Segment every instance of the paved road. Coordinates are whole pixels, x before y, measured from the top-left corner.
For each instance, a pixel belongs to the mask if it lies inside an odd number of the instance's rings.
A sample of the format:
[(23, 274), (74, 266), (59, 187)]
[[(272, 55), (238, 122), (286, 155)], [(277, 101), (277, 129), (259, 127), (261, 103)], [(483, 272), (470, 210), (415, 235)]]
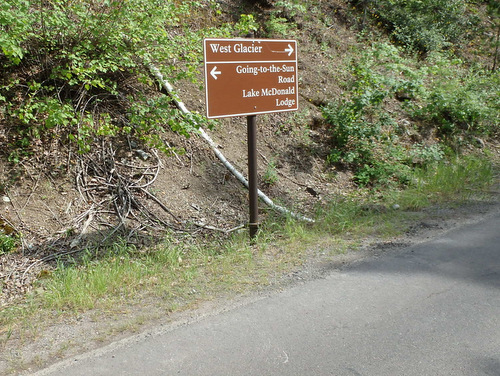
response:
[(324, 279), (308, 282), (236, 309), (169, 331), (115, 345), (65, 362), (43, 371), (38, 375), (231, 375), (298, 375), (302, 376), (321, 375), (357, 376), (396, 375), (447, 375), (460, 376), (500, 375), (500, 212), (485, 221), (458, 229), (427, 243), (400, 250), (354, 264), (341, 270), (334, 271)]

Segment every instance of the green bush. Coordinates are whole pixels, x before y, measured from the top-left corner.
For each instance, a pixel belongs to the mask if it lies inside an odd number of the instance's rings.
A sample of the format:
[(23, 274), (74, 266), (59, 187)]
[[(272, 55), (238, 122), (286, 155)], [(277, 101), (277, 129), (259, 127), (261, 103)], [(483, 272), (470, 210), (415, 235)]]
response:
[(17, 239), (9, 235), (4, 234), (0, 229), (0, 256), (11, 252), (17, 247), (18, 243)]
[(351, 65), (352, 80), (347, 99), (329, 104), (323, 108), (323, 116), (330, 125), (332, 148), (327, 158), (329, 163), (342, 163), (353, 169), (356, 182), (362, 185), (375, 184), (391, 184), (395, 182), (403, 183), (407, 181), (407, 169), (402, 165), (409, 159), (405, 151), (395, 146), (395, 121), (391, 115), (384, 110), (384, 102), (394, 95), (396, 91), (403, 90), (414, 95), (421, 90), (420, 76), (407, 66), (396, 47), (384, 43), (374, 45), (374, 49), (364, 52), (359, 61)]
[(403, 183), (407, 181), (407, 170), (402, 164), (408, 157), (392, 144), (392, 140), (388, 134), (391, 127), (387, 127), (387, 115), (379, 110), (374, 121), (373, 109), (362, 107), (355, 101), (331, 103), (323, 108), (323, 115), (331, 127), (332, 148), (326, 160), (331, 164), (340, 163), (347, 165), (354, 170), (354, 180), (361, 185), (380, 184), (389, 185), (395, 182)]
[(388, 0), (356, 0), (351, 2), (366, 14), (370, 15), (374, 22), (383, 27), (389, 32), (396, 42), (406, 47), (422, 52), (434, 51), (443, 49), (459, 43), (466, 37), (474, 21), (467, 13), (465, 0), (408, 0), (404, 1)]
[[(160, 133), (175, 123), (176, 130), (186, 135), (193, 123), (174, 116), (171, 107), (158, 95), (146, 66), (148, 62), (156, 63), (170, 80), (187, 79), (195, 81), (201, 55), (202, 37), (209, 35), (226, 36), (232, 28), (213, 24), (206, 7), (217, 13), (216, 0), (207, 0), (184, 2), (176, 0), (89, 0), (37, 2), (22, 0), (6, 0), (0, 6), (0, 113), (11, 128), (16, 130), (18, 135), (11, 143), (17, 149), (27, 149), (35, 140), (66, 135), (68, 140), (76, 143), (80, 151), (88, 151), (94, 137), (113, 136), (120, 134), (131, 134), (155, 146), (159, 142), (151, 135)], [(192, 21), (188, 24), (183, 21), (188, 18)]]
[(410, 106), (410, 111), (413, 116), (426, 122), (437, 130), (439, 135), (450, 140), (457, 136), (491, 136), (497, 134), (500, 128), (500, 75), (498, 71), (492, 72), (477, 68), (469, 68), (461, 61), (457, 59), (450, 59), (440, 54), (434, 54), (429, 58), (425, 71), (428, 84), (421, 94), (421, 101)]
[[(390, 44), (375, 44), (371, 50), (363, 52), (359, 59), (350, 65), (352, 78), (343, 100), (332, 103), (323, 108), (323, 114), (330, 127), (332, 148), (326, 160), (331, 163), (340, 163), (351, 168), (355, 175), (355, 180), (362, 185), (375, 184), (405, 183), (409, 180), (412, 167), (424, 167), (444, 159), (451, 146), (456, 152), (462, 144), (476, 144), (478, 136), (490, 137), (500, 134), (500, 73), (467, 66), (458, 59), (453, 59), (441, 53), (433, 53), (424, 61), (411, 60), (403, 55), (399, 49)], [(394, 114), (398, 112), (413, 120), (416, 131), (428, 132), (426, 143), (403, 147), (397, 138), (407, 130), (402, 130), (396, 122)], [(387, 111), (385, 106), (391, 99), (393, 107), (397, 102), (393, 100), (403, 93), (405, 98), (396, 110)]]
[(307, 10), (306, 6), (302, 4), (297, 0), (278, 0), (273, 5), (273, 10), (271, 11), (269, 19), (265, 23), (265, 28), (268, 36), (272, 37), (279, 36), (277, 37), (289, 38), (294, 36), (297, 25), (294, 20), (298, 14), (304, 14)]

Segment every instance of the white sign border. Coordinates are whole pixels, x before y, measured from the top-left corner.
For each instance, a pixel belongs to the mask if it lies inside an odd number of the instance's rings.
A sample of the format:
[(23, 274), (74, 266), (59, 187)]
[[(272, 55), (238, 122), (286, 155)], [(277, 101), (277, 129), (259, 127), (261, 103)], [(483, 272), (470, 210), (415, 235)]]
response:
[(204, 38), (203, 42), (204, 58), (204, 68), (205, 90), (206, 117), (210, 119), (246, 116), (275, 113), (298, 111), (299, 107), (298, 99), (299, 97), (297, 92), (297, 102), (295, 108), (286, 109), (244, 113), (209, 116), (208, 95), (208, 74), (207, 64), (236, 64), (241, 62), (225, 61), (226, 62), (207, 61), (206, 53), (207, 49), (207, 43), (212, 41), (217, 42), (225, 42), (229, 41), (234, 42), (273, 42), (294, 43), (295, 47), (295, 59), (275, 61), (243, 61), (240, 63), (264, 63), (283, 62), (295, 64), (295, 68), (297, 84), (297, 90), (298, 92), (298, 64), (297, 41), (289, 39), (264, 39), (242, 38)]

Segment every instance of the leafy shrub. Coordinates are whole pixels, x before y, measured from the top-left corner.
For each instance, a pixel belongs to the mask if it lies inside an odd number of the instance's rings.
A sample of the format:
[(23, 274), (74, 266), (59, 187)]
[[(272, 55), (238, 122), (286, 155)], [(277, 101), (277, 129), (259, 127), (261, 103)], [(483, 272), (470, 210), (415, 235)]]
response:
[(329, 162), (333, 163), (340, 162), (344, 162), (350, 164), (359, 164), (370, 159), (372, 152), (371, 143), (376, 139), (380, 128), (376, 125), (369, 125), (363, 117), (362, 108), (353, 102), (338, 102), (329, 105), (323, 108), (323, 114), (326, 119), (333, 127), (331, 131), (332, 137), (332, 142), (334, 147), (328, 157)]
[(279, 0), (275, 2), (269, 18), (265, 24), (265, 28), (269, 36), (292, 37), (297, 26), (295, 22), (296, 15), (305, 13), (307, 8), (297, 0)]
[(273, 14), (270, 18), (266, 23), (266, 28), (267, 32), (270, 37), (276, 36), (283, 37), (290, 37), (290, 32), (293, 28), (294, 25), (291, 25), (287, 19), (282, 17), (279, 17)]
[(355, 181), (361, 185), (378, 184), (390, 185), (394, 181), (405, 182), (407, 178), (405, 169), (401, 168), (399, 159), (404, 159), (399, 156), (396, 149), (391, 144), (384, 127), (385, 117), (380, 113), (377, 120), (373, 121), (373, 114), (368, 108), (360, 107), (356, 101), (333, 103), (323, 108), (323, 114), (328, 123), (331, 124), (332, 149), (327, 158), (328, 163), (343, 163), (354, 169)]
[(17, 247), (18, 243), (17, 239), (9, 235), (4, 234), (0, 229), (0, 256), (11, 252)]
[[(212, 28), (210, 16), (206, 14), (206, 7), (217, 13), (217, 6), (214, 0), (190, 2), (155, 0), (91, 0), (36, 2), (24, 0), (6, 0), (0, 6), (0, 111), (9, 126), (19, 135), (12, 143), (15, 147), (24, 149), (37, 140), (64, 134), (68, 140), (76, 143), (80, 151), (86, 151), (95, 137), (131, 134), (153, 145), (159, 144), (154, 136), (175, 124), (176, 130), (186, 135), (193, 124), (173, 115), (171, 108), (156, 92), (146, 66), (148, 62), (159, 63), (162, 73), (172, 80), (187, 79), (195, 81), (201, 53), (201, 39), (207, 35), (228, 35), (232, 27)], [(189, 27), (182, 21), (189, 17), (193, 24), (200, 24), (197, 28)]]
[(409, 161), (412, 165), (419, 166), (426, 166), (444, 160), (445, 156), (445, 148), (440, 144), (427, 145), (419, 144), (415, 144), (409, 151)]
[[(373, 45), (373, 49), (363, 52), (358, 61), (351, 63), (352, 82), (344, 100), (335, 102), (323, 108), (323, 115), (331, 127), (332, 148), (327, 159), (331, 163), (341, 163), (353, 169), (356, 181), (363, 185), (378, 183), (387, 184), (393, 181), (403, 183), (408, 182), (412, 167), (424, 167), (443, 160), (451, 148), (457, 151), (461, 143), (466, 143), (478, 136), (491, 136), (498, 135), (500, 128), (500, 73), (466, 66), (461, 60), (451, 58), (441, 53), (431, 53), (426, 61), (412, 61), (402, 55), (400, 50), (394, 46), (382, 43)], [(398, 96), (403, 91), (406, 99), (400, 105), (399, 110), (423, 128), (431, 130), (430, 135), (438, 138), (406, 148), (398, 144), (398, 137), (401, 133), (391, 113), (383, 109), (387, 100)]]
[(282, 12), (288, 19), (293, 18), (299, 14), (304, 14), (307, 10), (307, 6), (303, 4), (298, 0), (277, 0), (274, 5), (275, 11)]
[(426, 80), (428, 84), (425, 90), (421, 92), (421, 102), (410, 107), (412, 116), (422, 119), (438, 130), (438, 134), (449, 139), (459, 135), (474, 135), (485, 136), (497, 134), (500, 126), (500, 76), (499, 72), (489, 72), (483, 69), (469, 68), (461, 61), (457, 59), (449, 59), (439, 54), (434, 54), (428, 61), (426, 72)]
[(458, 43), (466, 37), (468, 31), (472, 25), (473, 19), (467, 16), (466, 9), (466, 4), (464, 0), (409, 0), (405, 1), (385, 0), (356, 0), (351, 2), (362, 9), (365, 14), (369, 14), (378, 25), (385, 27), (391, 34), (395, 41), (404, 46), (422, 52), (434, 51), (449, 47)]
[(257, 31), (259, 27), (258, 23), (256, 21), (254, 16), (250, 14), (241, 14), (240, 17), (240, 21), (235, 25), (235, 29), (242, 35), (246, 35)]
[(323, 115), (331, 127), (332, 149), (326, 160), (331, 163), (342, 163), (351, 167), (354, 171), (356, 180), (361, 186), (375, 183), (382, 184), (390, 184), (394, 181), (403, 182), (407, 181), (407, 169), (403, 167), (403, 163), (408, 160), (407, 155), (401, 150), (394, 146), (393, 133), (395, 122), (391, 115), (383, 109), (384, 100), (394, 95), (396, 91), (404, 89), (414, 94), (420, 91), (420, 77), (411, 69), (405, 65), (396, 47), (386, 44), (376, 44), (373, 49), (364, 53), (358, 62), (353, 63), (351, 67), (352, 79), (349, 95), (349, 99), (329, 104), (323, 108)]

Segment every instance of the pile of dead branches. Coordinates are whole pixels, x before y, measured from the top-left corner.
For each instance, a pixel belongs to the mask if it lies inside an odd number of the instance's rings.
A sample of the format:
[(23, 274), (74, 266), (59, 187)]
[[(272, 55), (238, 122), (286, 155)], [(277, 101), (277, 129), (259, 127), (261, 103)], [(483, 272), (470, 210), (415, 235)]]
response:
[(130, 140), (117, 150), (115, 144), (103, 142), (98, 151), (94, 153), (90, 152), (80, 156), (77, 169), (76, 178), (77, 189), (89, 209), (78, 216), (75, 220), (74, 226), (80, 228), (79, 236), (73, 240), (72, 246), (76, 246), (83, 236), (87, 234), (90, 228), (97, 232), (103, 234), (103, 241), (117, 234), (129, 240), (139, 233), (163, 231), (168, 228), (181, 232), (181, 222), (168, 208), (164, 203), (151, 192), (150, 188), (157, 178), (162, 166), (161, 161), (156, 151), (152, 150), (147, 152), (137, 148), (135, 143)]

